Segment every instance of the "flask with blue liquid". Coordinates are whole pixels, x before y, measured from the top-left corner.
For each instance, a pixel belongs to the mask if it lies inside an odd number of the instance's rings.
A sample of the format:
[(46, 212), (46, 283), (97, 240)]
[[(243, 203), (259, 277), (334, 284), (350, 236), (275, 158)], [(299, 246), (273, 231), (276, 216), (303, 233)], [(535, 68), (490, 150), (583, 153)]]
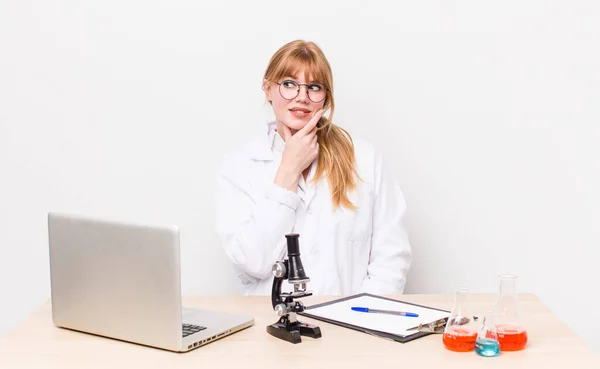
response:
[(483, 319), (475, 344), (475, 351), (478, 355), (486, 357), (492, 357), (500, 355), (500, 347), (494, 321), (494, 315), (492, 310), (488, 310)]

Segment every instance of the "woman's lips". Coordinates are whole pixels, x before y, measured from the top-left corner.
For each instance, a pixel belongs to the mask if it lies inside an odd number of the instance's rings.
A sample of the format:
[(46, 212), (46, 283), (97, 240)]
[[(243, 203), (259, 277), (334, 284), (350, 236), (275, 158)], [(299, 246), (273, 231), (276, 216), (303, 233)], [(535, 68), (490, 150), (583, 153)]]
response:
[(308, 109), (302, 108), (291, 108), (293, 109), (289, 109), (290, 113), (294, 116), (299, 118), (303, 118), (309, 115), (310, 111)]

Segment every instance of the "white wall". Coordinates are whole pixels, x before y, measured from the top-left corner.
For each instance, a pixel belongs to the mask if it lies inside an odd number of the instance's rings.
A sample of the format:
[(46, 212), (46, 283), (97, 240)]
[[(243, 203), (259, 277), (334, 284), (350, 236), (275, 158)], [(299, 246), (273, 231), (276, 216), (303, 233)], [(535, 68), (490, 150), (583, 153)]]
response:
[(59, 1), (9, 1), (0, 2), (0, 332), (5, 333), (49, 297), (46, 213), (50, 211), (80, 212), (139, 222), (178, 223), (182, 232), (183, 293), (188, 294), (237, 294), (232, 272), (213, 231), (213, 180), (220, 155), (253, 136), (270, 116), (260, 89), (261, 78), (270, 56), (280, 46), (296, 37), (316, 41), (327, 54), (334, 71), (338, 124), (382, 147), (405, 193), (409, 205), (408, 218), (415, 259), (406, 293), (449, 293), (455, 286), (467, 284), (476, 292), (495, 292), (495, 273), (509, 270), (520, 275), (519, 290), (534, 292), (599, 353), (599, 321), (581, 310), (600, 311), (594, 269), (600, 243), (600, 148), (596, 145), (600, 137), (600, 4), (594, 1), (372, 1), (290, 2), (272, 1)]

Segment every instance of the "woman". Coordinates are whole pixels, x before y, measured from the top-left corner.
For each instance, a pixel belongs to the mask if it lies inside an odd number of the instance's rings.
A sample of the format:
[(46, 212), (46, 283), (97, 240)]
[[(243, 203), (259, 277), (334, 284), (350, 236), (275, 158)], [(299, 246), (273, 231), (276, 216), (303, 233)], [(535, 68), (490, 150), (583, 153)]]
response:
[(257, 138), (226, 156), (218, 176), (217, 215), (217, 230), (226, 253), (233, 262), (246, 294), (270, 294), (273, 279), (271, 268), (275, 262), (284, 259), (287, 252), (285, 234), (298, 233), (303, 266), (310, 280), (307, 288), (317, 295), (347, 295), (363, 292), (378, 294), (398, 294), (403, 292), (411, 257), (411, 248), (401, 221), (406, 207), (401, 190), (385, 170), (381, 156), (368, 142), (352, 139), (346, 131), (333, 124), (334, 103), (331, 67), (320, 49), (315, 43), (298, 40), (286, 44), (273, 55), (265, 73), (262, 87), (275, 115), (275, 121), (268, 124)]

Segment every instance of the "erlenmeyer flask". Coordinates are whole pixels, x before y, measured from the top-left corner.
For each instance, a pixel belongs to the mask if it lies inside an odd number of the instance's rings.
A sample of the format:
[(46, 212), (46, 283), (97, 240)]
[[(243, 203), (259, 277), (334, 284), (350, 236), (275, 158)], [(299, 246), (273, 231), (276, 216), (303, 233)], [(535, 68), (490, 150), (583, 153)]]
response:
[(500, 348), (493, 318), (493, 310), (488, 310), (485, 315), (483, 319), (482, 323), (480, 327), (475, 345), (475, 352), (481, 356), (490, 357), (497, 356), (500, 352)]
[(523, 349), (526, 345), (528, 339), (526, 330), (522, 324), (519, 303), (516, 291), (516, 282), (517, 276), (512, 274), (499, 274), (499, 287), (498, 296), (495, 307), (495, 314), (494, 319), (501, 351), (515, 351)]
[(455, 289), (454, 304), (452, 311), (445, 328), (443, 336), (443, 342), (446, 348), (453, 351), (460, 351), (462, 352), (474, 350), (477, 335), (476, 324), (470, 312), (468, 304), (468, 290), (464, 288)]

